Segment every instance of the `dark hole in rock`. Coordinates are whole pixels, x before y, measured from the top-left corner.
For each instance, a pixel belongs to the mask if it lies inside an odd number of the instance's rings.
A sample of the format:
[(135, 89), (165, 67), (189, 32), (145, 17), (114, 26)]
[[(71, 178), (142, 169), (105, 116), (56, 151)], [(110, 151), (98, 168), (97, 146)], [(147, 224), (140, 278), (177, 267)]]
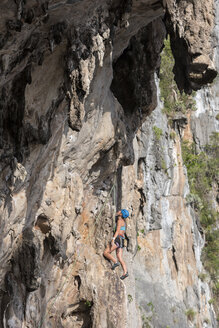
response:
[[(88, 328), (92, 327), (92, 311), (93, 301), (85, 300), (83, 300), (78, 303), (74, 305), (72, 310), (67, 316), (76, 317), (75, 318), (77, 322), (80, 322), (81, 326), (81, 328)], [(63, 318), (67, 317), (64, 315), (62, 315), (62, 319)]]
[(77, 282), (78, 290), (80, 289), (81, 284), (81, 280), (80, 276), (76, 275), (78, 276), (75, 276), (75, 281)]
[[(132, 128), (137, 128), (141, 123), (155, 108), (157, 104), (156, 88), (154, 74), (159, 69), (160, 61), (160, 53), (163, 46), (163, 42), (166, 32), (165, 27), (161, 19), (159, 18), (139, 30), (137, 34), (131, 38), (128, 46), (114, 63), (113, 68), (113, 78), (111, 86), (111, 90), (123, 108), (126, 118), (135, 118), (131, 120)], [(156, 7), (160, 4), (157, 2)]]
[(31, 238), (31, 233), (30, 229), (24, 229), (22, 238), (23, 236), (22, 243), (18, 247), (13, 256), (11, 260), (11, 271), (5, 276), (6, 282), (5, 281), (6, 287), (10, 294), (16, 295), (19, 289), (23, 295), (23, 288), (25, 288), (27, 292), (32, 292), (39, 288), (39, 281), (40, 273), (39, 258), (38, 253), (39, 249), (37, 247), (30, 238)]
[(142, 180), (144, 176), (144, 169), (145, 159), (143, 158), (139, 158), (138, 163), (138, 169), (137, 173), (139, 181), (140, 180)]
[(4, 315), (9, 303), (10, 303), (11, 299), (9, 293), (7, 292), (3, 292), (5, 291), (1, 290), (0, 295), (1, 300), (0, 307), (0, 321), (2, 324), (4, 316)]
[(35, 227), (40, 229), (42, 233), (46, 234), (47, 233), (51, 230), (50, 224), (49, 222), (49, 218), (44, 214), (40, 214), (37, 219), (36, 224), (35, 222)]
[(44, 239), (44, 257), (45, 259), (48, 254), (48, 250), (50, 252), (52, 256), (54, 256), (58, 254), (59, 252), (59, 248), (57, 243), (55, 239), (51, 234), (50, 232), (49, 235), (49, 236)]
[(82, 0), (67, 0), (67, 4), (73, 4), (81, 1)]
[(124, 111), (127, 115), (132, 114), (136, 107), (135, 90), (135, 83), (132, 72), (134, 64), (132, 56), (133, 56), (131, 46), (129, 46), (118, 59), (113, 65), (114, 75), (111, 86), (111, 90), (122, 106)]
[(96, 185), (98, 185), (105, 179), (109, 176), (109, 174), (113, 169), (115, 165), (116, 155), (116, 145), (114, 144), (109, 150), (105, 151), (100, 151), (100, 157), (95, 164), (91, 167), (90, 174), (95, 174), (98, 172), (100, 172), (100, 174), (98, 174), (97, 178), (95, 181)]
[(175, 253), (176, 251), (174, 246), (172, 246), (172, 258), (174, 262), (176, 270), (178, 273), (178, 268), (177, 261), (175, 255)]

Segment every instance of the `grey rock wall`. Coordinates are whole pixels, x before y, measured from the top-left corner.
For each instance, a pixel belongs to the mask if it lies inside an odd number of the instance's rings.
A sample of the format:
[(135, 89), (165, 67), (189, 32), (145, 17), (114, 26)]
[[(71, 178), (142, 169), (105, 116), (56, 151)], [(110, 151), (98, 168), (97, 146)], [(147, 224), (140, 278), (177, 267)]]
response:
[[(218, 75), (214, 82), (210, 85), (197, 92), (195, 97), (196, 101), (197, 111), (192, 114), (191, 121), (191, 127), (193, 134), (195, 143), (197, 144), (198, 149), (202, 149), (204, 146), (210, 142), (210, 138), (213, 132), (219, 132), (219, 120), (217, 114), (219, 117), (219, 99), (218, 95), (219, 85), (219, 80)], [(214, 52), (213, 60), (218, 71), (219, 65), (219, 28), (219, 2), (215, 0), (215, 25), (213, 34)]]
[[(203, 286), (197, 277), (201, 267), (199, 260), (202, 240), (184, 198), (189, 189), (181, 160), (179, 137), (174, 143), (170, 138), (166, 120), (160, 111), (160, 106), (149, 116), (157, 105), (155, 73), (159, 67), (159, 54), (162, 48), (166, 29), (163, 19), (167, 9), (161, 1), (89, 1), (19, 1), (5, 0), (1, 2), (0, 39), (0, 95), (0, 237), (0, 327), (75, 327), (116, 328), (149, 326), (156, 327), (184, 327), (204, 324), (205, 318), (210, 320), (209, 327), (213, 327), (210, 310), (207, 304), (207, 286)], [(132, 214), (128, 224), (129, 242), (124, 254), (131, 276), (123, 282), (119, 278), (121, 271), (112, 272), (109, 264), (101, 253), (112, 236), (114, 211), (126, 206)], [(184, 311), (191, 306), (197, 311), (194, 323), (188, 322)], [(210, 13), (206, 34), (210, 34), (213, 17)], [(157, 140), (154, 125), (162, 130), (162, 137)], [(203, 53), (208, 62), (211, 51), (209, 47)], [(177, 27), (181, 23), (169, 14)], [(189, 45), (184, 51), (188, 55), (191, 49)], [(203, 24), (199, 18), (196, 24)], [(211, 13), (211, 1), (208, 8)], [(192, 20), (187, 16), (186, 21)]]
[[(127, 293), (133, 296), (141, 318), (141, 324), (136, 327), (216, 327), (214, 312), (208, 302), (211, 296), (207, 283), (200, 280), (199, 275), (204, 272), (200, 259), (201, 251), (204, 245), (203, 235), (197, 223), (195, 213), (186, 203), (186, 195), (190, 192), (185, 168), (182, 163), (180, 137), (176, 132), (174, 140), (170, 138), (171, 132), (166, 116), (162, 112), (162, 104), (159, 104), (137, 133), (135, 144), (135, 169), (128, 167), (123, 168), (123, 187), (124, 193), (123, 202), (126, 206), (135, 205), (132, 212), (133, 216), (137, 214), (137, 221), (132, 217), (129, 221), (130, 245), (129, 251), (134, 254), (129, 263), (135, 282), (133, 290), (133, 282), (126, 281)], [(193, 310), (195, 314), (193, 320), (189, 319), (186, 314), (189, 309)], [(162, 133), (159, 139), (156, 134), (154, 127), (159, 128)], [(135, 182), (130, 177), (135, 177)]]
[(192, 90), (199, 90), (201, 85), (212, 82), (217, 74), (212, 59), (212, 54), (211, 50), (212, 44), (212, 32), (214, 25), (214, 1), (207, 2), (201, 1), (187, 2), (189, 1), (181, 1), (173, 2), (168, 0), (166, 1), (167, 7), (166, 23), (170, 36), (172, 49), (175, 59), (175, 63), (174, 70), (177, 84), (180, 90), (184, 90), (191, 93)]

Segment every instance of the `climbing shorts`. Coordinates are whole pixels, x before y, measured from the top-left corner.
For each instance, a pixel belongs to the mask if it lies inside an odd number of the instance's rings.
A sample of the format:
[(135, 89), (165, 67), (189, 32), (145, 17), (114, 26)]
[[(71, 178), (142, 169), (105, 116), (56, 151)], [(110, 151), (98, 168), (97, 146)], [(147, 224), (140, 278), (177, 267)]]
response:
[(115, 245), (119, 248), (123, 248), (124, 246), (124, 237), (120, 235), (118, 235), (115, 239), (114, 244), (115, 242)]

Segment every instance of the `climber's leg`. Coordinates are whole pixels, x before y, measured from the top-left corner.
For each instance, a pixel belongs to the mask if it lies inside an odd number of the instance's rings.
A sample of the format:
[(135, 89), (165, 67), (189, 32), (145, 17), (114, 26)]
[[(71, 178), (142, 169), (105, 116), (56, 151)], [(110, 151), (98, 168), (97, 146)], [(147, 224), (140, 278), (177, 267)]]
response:
[(106, 258), (110, 260), (114, 263), (117, 263), (116, 259), (111, 255), (112, 252), (116, 249), (117, 249), (118, 246), (116, 245), (111, 246), (111, 244), (108, 244), (108, 245), (103, 254)]
[(122, 255), (123, 251), (122, 248), (118, 248), (116, 251), (116, 254), (118, 259), (121, 264), (123, 269), (124, 275), (127, 274), (127, 268), (125, 263), (123, 259), (122, 260)]

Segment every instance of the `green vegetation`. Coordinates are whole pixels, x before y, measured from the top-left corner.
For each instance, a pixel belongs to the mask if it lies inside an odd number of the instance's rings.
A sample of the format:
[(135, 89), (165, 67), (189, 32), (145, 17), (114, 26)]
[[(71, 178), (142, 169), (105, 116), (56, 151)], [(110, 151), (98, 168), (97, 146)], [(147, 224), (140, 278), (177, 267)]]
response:
[(151, 324), (150, 323), (152, 319), (152, 316), (147, 317), (144, 315), (142, 315), (143, 328), (151, 328)]
[(128, 294), (128, 301), (130, 304), (133, 300), (133, 299), (132, 295)]
[(140, 235), (140, 234), (144, 234), (145, 232), (145, 230), (143, 229), (139, 230), (137, 233), (137, 237), (141, 236)]
[(209, 324), (210, 324), (210, 320), (207, 318), (205, 318), (204, 321), (204, 323)]
[(91, 307), (92, 305), (92, 301), (86, 300), (85, 303), (86, 306)]
[(193, 321), (195, 317), (196, 313), (193, 309), (189, 308), (191, 309), (188, 309), (185, 313), (188, 319), (188, 320)]
[[(211, 285), (213, 292), (215, 301), (215, 310), (218, 311), (216, 304), (219, 304), (219, 228), (219, 217), (216, 211), (213, 201), (217, 192), (219, 184), (219, 133), (213, 133), (209, 144), (201, 152), (197, 152), (195, 143), (182, 142), (182, 153), (183, 161), (187, 168), (188, 177), (190, 188), (190, 193), (186, 198), (187, 204), (191, 205), (199, 218), (205, 235), (205, 246), (202, 252), (202, 260), (205, 268), (209, 273), (211, 280)], [(179, 92), (175, 81), (173, 72), (174, 64), (174, 60), (170, 45), (169, 37), (164, 44), (165, 46), (161, 55), (160, 82), (161, 98), (164, 104), (163, 112), (168, 116), (168, 124), (171, 126), (178, 113), (184, 114), (188, 111), (196, 110), (194, 98), (194, 94), (188, 95)], [(155, 127), (152, 127), (158, 141), (160, 136)], [(199, 278), (203, 281), (208, 277), (204, 274), (200, 274)], [(172, 131), (169, 137), (174, 140), (176, 136)], [(188, 310), (188, 316), (191, 317), (193, 315)], [(219, 114), (217, 114), (215, 119), (219, 120)], [(162, 168), (165, 170), (164, 163), (161, 163)]]
[(165, 160), (162, 158), (161, 161), (161, 167), (165, 172), (166, 174), (167, 172), (167, 168)]
[(138, 244), (137, 249), (138, 252), (139, 250), (140, 252), (141, 248)]
[[(212, 287), (214, 298), (218, 301), (214, 303), (218, 303), (219, 297), (219, 231), (218, 226), (219, 220), (219, 216), (212, 203), (212, 189), (217, 190), (219, 182), (219, 133), (213, 133), (209, 145), (207, 145), (203, 151), (199, 153), (196, 152), (196, 148), (194, 143), (190, 144), (187, 142), (183, 142), (182, 147), (182, 155), (185, 166), (186, 164), (191, 194), (187, 196), (186, 200), (194, 209), (200, 218), (201, 224), (204, 230), (206, 243), (202, 253), (202, 261), (207, 271), (209, 272), (212, 283)], [(207, 276), (201, 273), (199, 277), (204, 280)]]
[(186, 198), (187, 202), (193, 207), (195, 211), (199, 213), (201, 223), (205, 233), (206, 243), (203, 253), (203, 260), (205, 267), (210, 274), (211, 278), (214, 282), (214, 288), (216, 292), (219, 275), (219, 231), (216, 227), (218, 222), (218, 214), (213, 207), (211, 197), (209, 193), (212, 189), (219, 181), (219, 133), (213, 133), (210, 144), (205, 147), (204, 151), (197, 153), (196, 148), (194, 143), (190, 144), (187, 142), (183, 142), (182, 147), (182, 152), (183, 160), (187, 168), (189, 182), (191, 194)]
[(153, 126), (153, 130), (157, 141), (159, 141), (162, 135), (163, 135), (163, 131), (159, 128), (157, 126)]
[[(154, 306), (152, 302), (149, 302), (147, 305), (149, 308), (151, 312), (151, 314), (146, 316), (144, 315), (146, 314), (142, 314), (142, 316), (143, 328), (151, 328), (151, 323), (153, 319), (153, 317), (155, 313), (155, 311)], [(140, 310), (142, 310), (141, 308)]]
[[(170, 133), (170, 137), (173, 141), (174, 140), (176, 139), (176, 135), (175, 131), (171, 131)], [(171, 123), (170, 125), (172, 125)]]
[(154, 311), (154, 306), (152, 302), (150, 302), (146, 305), (151, 308), (150, 309), (153, 313)]
[(171, 49), (170, 44), (170, 39), (168, 38), (164, 43), (165, 46), (162, 52), (161, 56), (160, 77), (160, 81), (161, 99), (164, 104), (163, 112), (170, 118), (174, 116), (176, 112), (180, 112), (185, 114), (186, 110), (190, 109), (191, 110), (196, 110), (195, 103), (193, 98), (195, 93), (192, 93), (192, 95), (188, 95), (184, 93), (180, 93), (174, 79), (173, 69), (174, 65), (174, 60)]
[[(163, 157), (163, 149), (164, 151), (163, 147), (160, 147), (160, 152), (158, 152), (158, 160), (160, 165), (160, 169), (162, 169), (167, 175), (167, 168), (166, 163)], [(162, 137), (163, 133), (162, 129), (158, 128), (157, 126), (153, 126), (153, 130), (155, 137), (155, 142), (159, 142), (160, 138)]]
[(143, 328), (151, 328), (151, 326), (148, 321), (148, 318), (144, 315), (142, 315)]
[(217, 284), (216, 282), (213, 288), (214, 293), (219, 299), (219, 281), (217, 281)]
[(215, 300), (214, 299), (210, 299), (208, 302), (210, 305), (215, 303)]
[(200, 280), (201, 278), (201, 282), (202, 280), (203, 282), (207, 280), (205, 279), (209, 276), (208, 275), (204, 273), (200, 273), (198, 276)]

